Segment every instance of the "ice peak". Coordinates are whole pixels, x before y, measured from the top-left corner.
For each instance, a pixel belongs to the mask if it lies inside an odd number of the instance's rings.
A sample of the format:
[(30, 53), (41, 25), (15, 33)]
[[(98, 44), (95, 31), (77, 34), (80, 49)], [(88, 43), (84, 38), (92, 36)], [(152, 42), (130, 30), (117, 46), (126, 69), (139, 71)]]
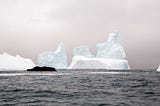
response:
[(116, 44), (120, 44), (120, 33), (116, 31), (115, 32), (109, 33), (108, 43)]
[(104, 58), (119, 59), (126, 59), (126, 55), (123, 47), (120, 43), (120, 36), (119, 32), (113, 32), (109, 34), (108, 42), (100, 43), (96, 45), (97, 49), (97, 57), (100, 58)]
[(57, 53), (61, 51), (65, 50), (64, 43), (62, 41), (58, 46), (57, 50), (54, 52)]

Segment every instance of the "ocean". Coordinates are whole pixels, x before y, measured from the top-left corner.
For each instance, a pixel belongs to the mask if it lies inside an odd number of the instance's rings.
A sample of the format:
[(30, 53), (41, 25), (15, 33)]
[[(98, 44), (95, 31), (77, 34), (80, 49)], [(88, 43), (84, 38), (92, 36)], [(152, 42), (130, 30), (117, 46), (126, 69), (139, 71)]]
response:
[(58, 72), (37, 72), (15, 71), (10, 72), (6, 71), (0, 72), (0, 106), (160, 106), (160, 73), (153, 71), (144, 71), (140, 70), (132, 71), (120, 71), (98, 70), (58, 70)]

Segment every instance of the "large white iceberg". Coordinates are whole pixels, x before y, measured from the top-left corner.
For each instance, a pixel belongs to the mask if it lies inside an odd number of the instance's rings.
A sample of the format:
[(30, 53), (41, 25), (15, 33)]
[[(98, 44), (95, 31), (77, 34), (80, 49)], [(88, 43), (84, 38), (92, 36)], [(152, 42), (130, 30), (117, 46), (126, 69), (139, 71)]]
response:
[(88, 46), (82, 46), (74, 48), (73, 55), (75, 56), (79, 56), (92, 57), (96, 57), (92, 54), (91, 53)]
[(156, 71), (160, 72), (160, 64), (158, 68)]
[(53, 67), (57, 69), (66, 69), (68, 65), (67, 64), (67, 56), (65, 48), (63, 43), (60, 43), (56, 51), (54, 52), (50, 51), (41, 53), (40, 55), (39, 53), (38, 60), (38, 66), (42, 67), (44, 66), (49, 67)]
[(19, 55), (13, 56), (6, 53), (2, 53), (4, 54), (0, 54), (0, 69), (1, 71), (8, 70), (24, 70), (29, 69), (34, 67), (36, 65), (31, 61), (33, 60), (23, 58), (20, 56)]
[[(85, 55), (82, 53), (81, 52), (77, 54), (77, 53), (73, 56), (72, 61), (68, 69), (107, 69), (122, 70), (126, 70), (130, 69), (128, 62), (126, 59), (126, 55), (124, 50), (120, 43), (120, 34), (117, 32), (112, 32), (114, 33), (110, 33), (109, 36), (108, 42), (102, 43), (96, 45), (97, 49), (97, 56), (95, 57), (88, 57), (88, 55)], [(83, 54), (84, 55), (79, 55), (79, 54)], [(82, 52), (84, 52), (85, 53), (83, 49)]]
[(95, 57), (99, 58), (103, 58), (116, 59), (125, 59), (126, 57), (125, 51), (124, 50), (120, 42), (120, 34), (118, 32), (114, 32), (109, 34), (108, 42), (100, 43), (96, 45), (97, 49), (97, 56)]

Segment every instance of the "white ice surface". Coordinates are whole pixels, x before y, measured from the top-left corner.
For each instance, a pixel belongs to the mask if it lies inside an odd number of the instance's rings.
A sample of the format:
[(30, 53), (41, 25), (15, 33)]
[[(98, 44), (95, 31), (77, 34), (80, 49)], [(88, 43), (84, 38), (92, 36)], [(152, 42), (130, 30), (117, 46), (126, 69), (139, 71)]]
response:
[(82, 46), (74, 48), (73, 55), (75, 56), (79, 56), (92, 57), (96, 57), (92, 54), (91, 53), (88, 46)]
[(23, 58), (20, 56), (19, 55), (13, 56), (6, 53), (2, 53), (4, 54), (0, 54), (0, 69), (1, 71), (8, 70), (24, 70), (29, 69), (34, 67), (36, 65), (31, 61), (33, 60)]
[(53, 67), (57, 69), (66, 69), (68, 64), (67, 63), (67, 56), (65, 48), (63, 43), (60, 43), (56, 51), (54, 52), (50, 51), (41, 53), (40, 55), (39, 53), (38, 60), (38, 66), (42, 67), (44, 66), (49, 67)]
[(67, 68), (70, 69), (110, 69), (117, 70), (115, 69), (120, 70), (126, 70), (130, 69), (129, 64), (128, 66), (128, 61), (123, 59), (122, 60), (120, 59), (113, 59), (97, 58), (89, 58), (82, 56), (75, 56), (72, 58), (72, 61), (71, 65)]
[(158, 68), (156, 71), (160, 72), (160, 64)]
[(91, 53), (89, 52), (89, 48), (87, 47), (80, 47), (75, 49), (74, 51), (74, 55), (72, 59), (72, 61), (68, 69), (111, 69), (116, 70), (114, 69), (122, 70), (126, 70), (130, 69), (128, 62), (126, 59), (126, 55), (124, 49), (121, 44), (120, 38), (120, 34), (117, 32), (112, 32), (114, 33), (110, 33), (109, 36), (108, 41), (103, 43), (100, 43), (96, 45), (97, 49), (97, 53), (96, 57), (93, 57)]
[(114, 59), (126, 59), (126, 55), (124, 49), (120, 43), (121, 43), (120, 40), (120, 34), (118, 32), (114, 32), (109, 34), (108, 42), (100, 43), (96, 45), (97, 51), (97, 56), (95, 57), (99, 58), (103, 58)]

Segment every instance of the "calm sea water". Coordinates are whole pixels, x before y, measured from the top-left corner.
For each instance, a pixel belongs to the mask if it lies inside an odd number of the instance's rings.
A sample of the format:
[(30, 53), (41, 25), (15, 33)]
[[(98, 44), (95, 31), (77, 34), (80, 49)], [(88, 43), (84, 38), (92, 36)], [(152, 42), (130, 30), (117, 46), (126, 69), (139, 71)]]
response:
[(64, 71), (52, 72), (11, 72), (0, 72), (0, 105), (9, 106), (160, 106), (160, 73), (153, 71), (118, 71), (96, 70), (75, 70), (77, 71), (71, 70), (62, 70)]

